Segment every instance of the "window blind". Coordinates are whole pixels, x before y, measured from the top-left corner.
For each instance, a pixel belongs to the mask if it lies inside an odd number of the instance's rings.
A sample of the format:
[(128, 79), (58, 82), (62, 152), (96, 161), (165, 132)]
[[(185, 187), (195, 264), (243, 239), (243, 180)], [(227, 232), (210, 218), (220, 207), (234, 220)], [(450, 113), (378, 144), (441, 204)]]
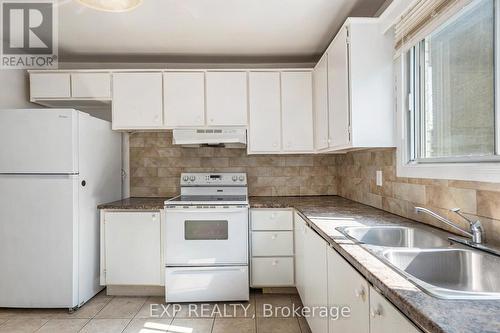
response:
[(410, 48), (423, 39), (441, 24), (464, 8), (473, 1), (482, 1), (480, 0), (416, 0), (401, 17), (399, 21), (395, 26), (395, 44), (396, 56), (398, 56)]

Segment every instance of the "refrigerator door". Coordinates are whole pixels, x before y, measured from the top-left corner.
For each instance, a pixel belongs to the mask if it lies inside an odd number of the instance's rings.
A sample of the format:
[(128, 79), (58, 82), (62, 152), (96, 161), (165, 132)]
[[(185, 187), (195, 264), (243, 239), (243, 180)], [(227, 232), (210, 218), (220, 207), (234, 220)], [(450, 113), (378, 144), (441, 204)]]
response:
[(71, 109), (19, 109), (17, 110), (0, 110), (0, 117), (0, 172), (6, 174), (78, 174), (78, 124), (79, 112)]
[(78, 305), (78, 175), (0, 175), (0, 261), (1, 265), (0, 284), (0, 307), (72, 308)]

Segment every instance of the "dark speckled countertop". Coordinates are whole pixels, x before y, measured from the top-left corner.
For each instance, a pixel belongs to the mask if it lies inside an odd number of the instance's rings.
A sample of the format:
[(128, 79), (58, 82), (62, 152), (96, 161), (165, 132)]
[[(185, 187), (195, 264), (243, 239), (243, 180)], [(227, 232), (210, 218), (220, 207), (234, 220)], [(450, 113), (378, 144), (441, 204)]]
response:
[[(448, 333), (487, 333), (500, 332), (500, 300), (442, 300), (428, 295), (375, 257), (367, 250), (347, 239), (334, 228), (342, 226), (391, 224), (406, 225), (414, 225), (416, 222), (361, 204), (335, 196), (307, 196), (305, 197), (250, 197), (250, 204), (251, 208), (295, 208), (311, 227), (337, 251), (391, 302), (403, 313), (425, 332)], [(130, 198), (107, 204), (99, 205), (99, 209), (125, 209), (158, 210), (163, 208), (163, 203), (166, 198)]]
[(126, 209), (135, 210), (160, 210), (164, 208), (164, 201), (170, 198), (164, 197), (132, 197), (112, 202), (99, 205), (97, 209), (122, 210), (128, 210)]

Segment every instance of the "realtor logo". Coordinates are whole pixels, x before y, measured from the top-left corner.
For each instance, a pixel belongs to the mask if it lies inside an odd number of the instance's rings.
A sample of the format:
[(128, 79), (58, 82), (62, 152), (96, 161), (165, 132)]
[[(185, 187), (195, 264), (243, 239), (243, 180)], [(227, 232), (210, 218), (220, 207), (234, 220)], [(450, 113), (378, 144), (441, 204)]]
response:
[(57, 13), (54, 0), (36, 1), (30, 1), (0, 0), (2, 24), (1, 25), (1, 68), (6, 69), (57, 68), (57, 35), (56, 26)]

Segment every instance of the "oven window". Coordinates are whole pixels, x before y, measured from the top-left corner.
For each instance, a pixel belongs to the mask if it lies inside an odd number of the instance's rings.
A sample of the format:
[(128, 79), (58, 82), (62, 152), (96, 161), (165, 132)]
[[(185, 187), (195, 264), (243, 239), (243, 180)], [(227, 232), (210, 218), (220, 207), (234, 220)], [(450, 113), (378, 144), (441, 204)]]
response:
[(185, 220), (185, 240), (228, 240), (228, 220)]

